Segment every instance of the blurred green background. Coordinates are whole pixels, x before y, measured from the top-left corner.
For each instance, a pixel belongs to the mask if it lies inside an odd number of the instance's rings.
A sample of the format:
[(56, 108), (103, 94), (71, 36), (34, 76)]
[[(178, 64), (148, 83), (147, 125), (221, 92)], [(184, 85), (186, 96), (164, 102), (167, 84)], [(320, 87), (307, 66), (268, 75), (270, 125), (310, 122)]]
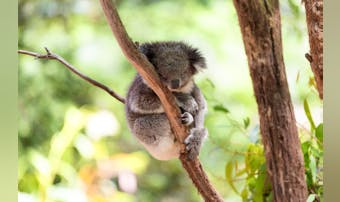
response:
[[(56, 61), (37, 60), (29, 56), (19, 55), (19, 148), (18, 197), (20, 202), (51, 201), (88, 202), (115, 201), (160, 201), (164, 202), (179, 201), (203, 201), (196, 190), (178, 160), (164, 161), (154, 160), (130, 134), (125, 121), (123, 105), (103, 91), (82, 80)], [(208, 69), (197, 76), (196, 80), (207, 100), (209, 108), (205, 124), (209, 131), (209, 136), (201, 150), (200, 159), (213, 184), (226, 201), (271, 201), (271, 191), (266, 177), (263, 153), (260, 137), (256, 103), (254, 97), (236, 13), (231, 0), (121, 0), (116, 2), (122, 20), (131, 38), (139, 43), (154, 41), (177, 40), (184, 41), (200, 49), (207, 59)], [(19, 32), (18, 47), (22, 49), (43, 53), (46, 47), (63, 57), (85, 74), (110, 87), (118, 93), (124, 96), (136, 72), (124, 57), (114, 38), (102, 12), (99, 1), (83, 0), (19, 0)], [(322, 172), (323, 160), (322, 104), (315, 89), (315, 82), (307, 60), (303, 57), (309, 50), (304, 8), (299, 0), (281, 1), (282, 32), (285, 64), (305, 160), (307, 181), (310, 195), (309, 200), (321, 200), (323, 192)]]

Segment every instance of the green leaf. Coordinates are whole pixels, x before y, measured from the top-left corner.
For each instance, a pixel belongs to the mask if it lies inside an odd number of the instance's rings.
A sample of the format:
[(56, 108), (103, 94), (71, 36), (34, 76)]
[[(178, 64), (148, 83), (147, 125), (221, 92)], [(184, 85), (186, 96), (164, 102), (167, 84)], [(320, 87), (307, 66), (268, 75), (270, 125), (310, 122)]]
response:
[(220, 111), (225, 113), (229, 113), (229, 110), (225, 107), (222, 105), (215, 105), (214, 108), (215, 111)]
[(317, 170), (316, 165), (316, 161), (314, 156), (312, 155), (311, 154), (310, 159), (309, 166), (312, 177), (312, 181), (315, 182), (316, 182)]
[(206, 79), (206, 80), (211, 87), (214, 88), (215, 88), (215, 86), (213, 82), (209, 79)]
[(254, 174), (258, 171), (259, 167), (265, 163), (265, 157), (264, 159), (263, 149), (262, 145), (258, 144), (250, 144), (247, 151), (250, 154), (245, 157), (246, 168), (249, 169), (248, 175)]
[(241, 193), (241, 196), (244, 201), (246, 201), (247, 198), (248, 200), (248, 191), (246, 186)]
[(229, 184), (235, 193), (239, 194), (240, 195), (233, 182), (233, 172), (234, 166), (233, 161), (229, 161), (226, 166), (225, 168), (225, 172), (226, 178)]
[(257, 202), (262, 202), (263, 200), (263, 191), (265, 179), (265, 171), (264, 173), (260, 173), (258, 177), (256, 179), (256, 183), (254, 191), (254, 201)]
[(248, 117), (246, 117), (243, 121), (245, 129), (247, 129), (250, 124), (250, 118)]
[(316, 196), (316, 194), (310, 194), (308, 197), (306, 202), (313, 202), (315, 200)]
[(305, 98), (304, 103), (304, 107), (305, 113), (310, 123), (313, 130), (316, 128), (315, 125), (314, 121), (313, 120), (310, 110), (307, 100)]
[(310, 87), (315, 87), (316, 89), (316, 82), (314, 77), (310, 77), (309, 80), (309, 81), (308, 83)]
[(310, 146), (310, 142), (308, 141), (306, 141), (301, 144), (302, 151), (304, 155), (308, 154)]
[(315, 130), (315, 134), (316, 138), (321, 142), (319, 143), (323, 143), (323, 124), (321, 124), (323, 123), (319, 124)]

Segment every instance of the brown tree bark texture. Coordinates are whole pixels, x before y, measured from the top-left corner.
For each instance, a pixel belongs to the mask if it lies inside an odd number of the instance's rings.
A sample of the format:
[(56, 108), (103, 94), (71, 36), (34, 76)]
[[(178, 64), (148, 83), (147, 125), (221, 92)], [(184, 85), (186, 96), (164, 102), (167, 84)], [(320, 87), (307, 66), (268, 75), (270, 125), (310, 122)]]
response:
[[(124, 54), (130, 63), (135, 67), (138, 72), (147, 82), (160, 99), (170, 123), (172, 129), (177, 139), (181, 142), (183, 142), (188, 133), (187, 128), (180, 122), (180, 111), (176, 104), (175, 99), (171, 92), (162, 84), (153, 66), (139, 50), (129, 37), (120, 19), (117, 11), (111, 0), (100, 0), (101, 5), (105, 14), (107, 20), (114, 35)], [(202, 167), (200, 162), (197, 158), (191, 161), (187, 160), (184, 150), (185, 147), (183, 143), (182, 148), (182, 152), (180, 158), (181, 163), (186, 170), (197, 189), (206, 202), (222, 202), (223, 200), (214, 188), (209, 181), (207, 176)]]
[(308, 32), (309, 37), (310, 51), (310, 56), (311, 56), (310, 60), (311, 67), (314, 74), (315, 80), (317, 85), (317, 89), (319, 93), (319, 97), (323, 100), (323, 0), (304, 0), (305, 7)]
[(267, 173), (270, 179), (274, 195), (274, 201), (294, 201), (292, 202), (306, 201), (307, 197), (307, 192), (304, 169), (304, 162), (297, 130), (293, 108), (288, 87), (283, 59), (281, 35), (281, 21), (278, 0), (233, 0), (237, 13), (244, 43), (254, 90), (258, 107), (260, 119), (260, 128), (266, 159)]

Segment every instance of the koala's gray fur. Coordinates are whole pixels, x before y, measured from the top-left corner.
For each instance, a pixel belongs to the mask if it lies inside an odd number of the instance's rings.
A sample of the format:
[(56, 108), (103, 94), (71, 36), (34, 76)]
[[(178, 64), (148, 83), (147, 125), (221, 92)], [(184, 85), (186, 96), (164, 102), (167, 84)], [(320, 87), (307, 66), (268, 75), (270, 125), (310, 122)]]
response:
[[(206, 102), (203, 96), (193, 80), (193, 76), (201, 69), (206, 68), (205, 60), (198, 50), (181, 42), (157, 42), (153, 43), (147, 43), (140, 45), (140, 50), (154, 66), (161, 80), (173, 93), (182, 112), (182, 123), (190, 127), (190, 133), (184, 142), (188, 151), (188, 155), (189, 159), (193, 159), (198, 155), (202, 141), (207, 135), (207, 131), (204, 127), (204, 117), (206, 109)], [(170, 128), (169, 122), (160, 101), (158, 97), (138, 73), (128, 91), (125, 108), (128, 124), (131, 131), (150, 153), (155, 158), (161, 160), (166, 160), (179, 157), (180, 152), (180, 144), (176, 139)]]

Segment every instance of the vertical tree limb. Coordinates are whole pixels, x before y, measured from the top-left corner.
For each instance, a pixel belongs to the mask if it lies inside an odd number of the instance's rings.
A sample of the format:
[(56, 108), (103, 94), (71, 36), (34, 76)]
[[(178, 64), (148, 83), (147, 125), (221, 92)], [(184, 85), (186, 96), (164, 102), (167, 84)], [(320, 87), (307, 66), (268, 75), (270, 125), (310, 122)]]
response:
[(304, 0), (305, 7), (306, 13), (306, 18), (309, 38), (310, 54), (307, 53), (306, 56), (308, 55), (310, 64), (314, 75), (317, 86), (317, 91), (318, 89), (320, 99), (323, 99), (323, 0)]
[(270, 179), (274, 195), (274, 201), (293, 201), (295, 202), (306, 201), (307, 197), (307, 192), (304, 169), (304, 162), (297, 130), (294, 113), (287, 82), (282, 52), (281, 29), (281, 21), (278, 0), (233, 0), (237, 13), (244, 43), (246, 53), (259, 113), (260, 119), (260, 129), (265, 152), (266, 159), (267, 173)]
[[(170, 123), (172, 129), (177, 139), (181, 142), (183, 142), (188, 133), (187, 129), (180, 121), (180, 111), (176, 104), (175, 99), (171, 92), (162, 84), (153, 66), (144, 55), (140, 53), (138, 49), (129, 37), (120, 19), (117, 11), (111, 0), (100, 0), (101, 5), (112, 31), (124, 54), (130, 63), (135, 67), (138, 72), (146, 81), (159, 98), (164, 108)], [(183, 166), (186, 170), (199, 192), (206, 201), (223, 201), (212, 185), (210, 183), (207, 176), (203, 170), (198, 158), (188, 162), (184, 153), (184, 145), (182, 145), (182, 153), (180, 157)]]

